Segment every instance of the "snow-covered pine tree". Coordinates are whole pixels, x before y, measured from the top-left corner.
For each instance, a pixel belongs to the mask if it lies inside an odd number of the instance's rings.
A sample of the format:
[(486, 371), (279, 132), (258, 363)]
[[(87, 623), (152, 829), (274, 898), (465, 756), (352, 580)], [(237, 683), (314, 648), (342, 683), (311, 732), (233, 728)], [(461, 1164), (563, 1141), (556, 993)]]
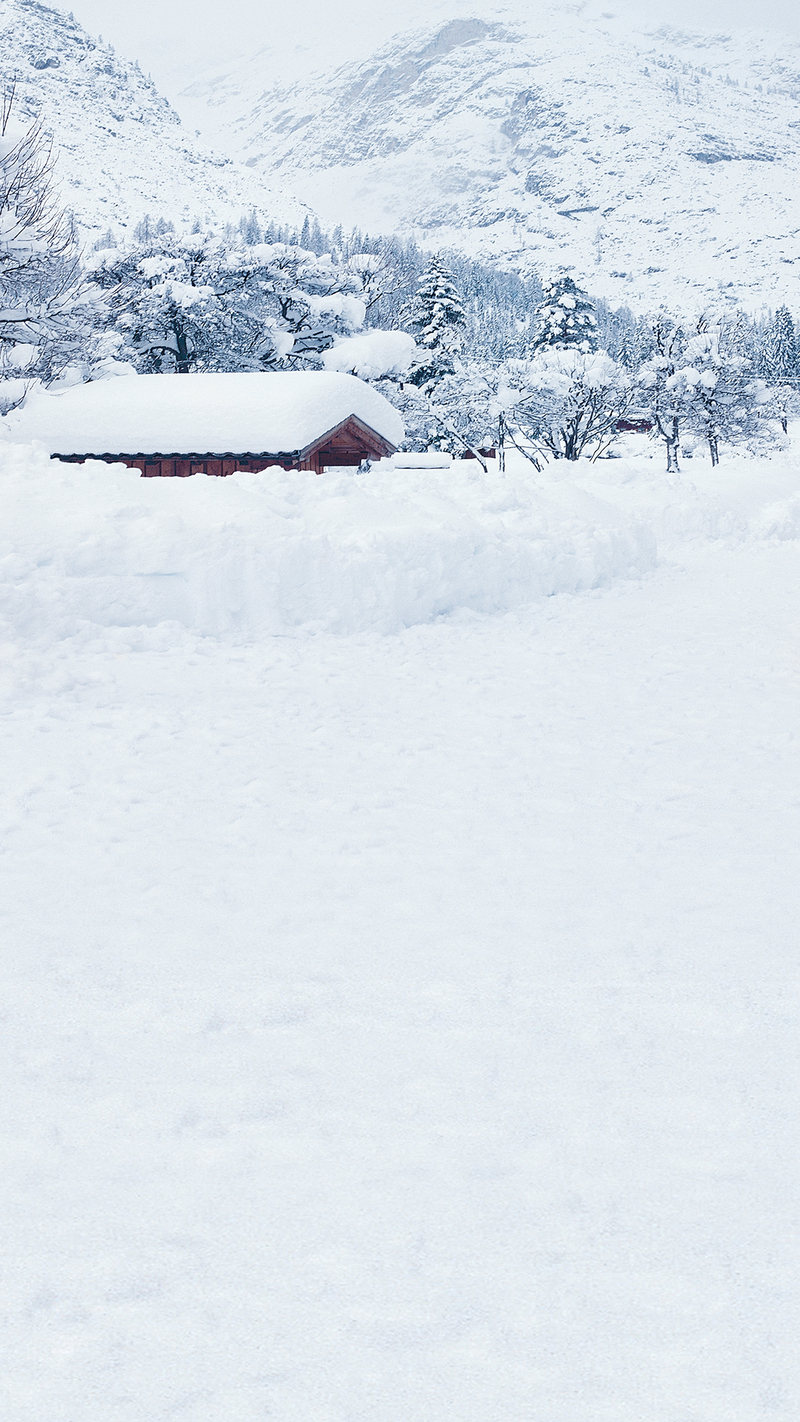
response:
[(798, 378), (798, 356), (793, 318), (788, 308), (783, 304), (776, 311), (770, 328), (763, 343), (761, 363), (764, 376), (772, 383), (796, 382)]
[(784, 304), (777, 310), (761, 341), (758, 362), (759, 371), (769, 385), (771, 413), (780, 420), (784, 435), (788, 430), (789, 417), (795, 418), (800, 410), (800, 368), (794, 323), (789, 309)]
[(533, 353), (551, 350), (576, 349), (587, 354), (597, 348), (597, 320), (593, 305), (588, 296), (568, 275), (561, 273), (545, 282), (543, 299), (536, 310), (536, 327), (532, 344)]
[(404, 313), (404, 324), (410, 328), (423, 352), (410, 377), (411, 382), (421, 387), (436, 385), (444, 376), (455, 373), (455, 360), (464, 347), (464, 332), (466, 321), (463, 303), (450, 272), (439, 255), (435, 255), (430, 261), (419, 282), (417, 294)]

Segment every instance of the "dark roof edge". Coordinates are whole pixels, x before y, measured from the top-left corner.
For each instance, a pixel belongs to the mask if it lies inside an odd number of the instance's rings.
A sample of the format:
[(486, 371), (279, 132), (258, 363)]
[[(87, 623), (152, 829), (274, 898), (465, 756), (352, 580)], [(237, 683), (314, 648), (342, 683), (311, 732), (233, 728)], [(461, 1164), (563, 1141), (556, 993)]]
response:
[(121, 451), (117, 452), (52, 452), (49, 459), (76, 460), (108, 460), (135, 459), (147, 461), (164, 460), (247, 459), (289, 459), (296, 460), (301, 457), (301, 450), (277, 452), (273, 451), (217, 452), (162, 452), (158, 451), (137, 453)]

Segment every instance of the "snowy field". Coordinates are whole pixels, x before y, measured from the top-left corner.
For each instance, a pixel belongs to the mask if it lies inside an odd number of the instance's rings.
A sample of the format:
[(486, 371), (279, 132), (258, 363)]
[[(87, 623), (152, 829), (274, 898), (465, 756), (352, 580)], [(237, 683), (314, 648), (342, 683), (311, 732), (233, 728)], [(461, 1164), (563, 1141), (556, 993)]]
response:
[(0, 632), (2, 731), (3, 1153), (2, 1416), (12, 1422), (786, 1422), (798, 1419), (798, 1061), (800, 458), (693, 460), (671, 481), (635, 441), (630, 459), (484, 477), (475, 463), (444, 471), (145, 481), (119, 468), (58, 466), (21, 446), (0, 452)]

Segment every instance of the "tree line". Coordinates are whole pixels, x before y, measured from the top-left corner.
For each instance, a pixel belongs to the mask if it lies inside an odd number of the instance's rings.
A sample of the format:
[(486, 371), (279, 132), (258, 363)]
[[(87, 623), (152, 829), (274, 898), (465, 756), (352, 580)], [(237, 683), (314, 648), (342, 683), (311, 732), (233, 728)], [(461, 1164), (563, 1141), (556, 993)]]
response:
[[(500, 271), (456, 253), (429, 255), (412, 242), (337, 229), (328, 233), (309, 217), (299, 232), (264, 221), (254, 211), (214, 231), (197, 219), (183, 232), (169, 218), (145, 216), (122, 244), (110, 229), (87, 254), (80, 251), (73, 223), (59, 206), (53, 181), (54, 148), (39, 124), (15, 128), (13, 87), (0, 106), (0, 414), (19, 403), (37, 380), (47, 385), (102, 378), (124, 369), (148, 373), (318, 368), (335, 348), (336, 366), (372, 380), (404, 414), (409, 447), (480, 451), (513, 444), (536, 465), (549, 458), (600, 457), (628, 429), (648, 430), (664, 444), (668, 470), (677, 469), (680, 449), (702, 439), (715, 464), (725, 443), (759, 444), (797, 412), (800, 366), (792, 316), (786, 306), (754, 318), (739, 310), (707, 311), (688, 323), (662, 309), (646, 317), (592, 298), (565, 271), (547, 280)], [(410, 332), (400, 365), (390, 343), (369, 346), (365, 333)]]

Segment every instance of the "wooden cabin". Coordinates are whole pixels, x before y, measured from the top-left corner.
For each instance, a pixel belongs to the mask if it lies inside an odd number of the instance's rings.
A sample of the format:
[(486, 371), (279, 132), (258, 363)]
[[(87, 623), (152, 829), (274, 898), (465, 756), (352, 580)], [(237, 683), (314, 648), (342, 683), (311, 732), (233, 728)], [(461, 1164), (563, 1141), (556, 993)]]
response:
[(195, 474), (226, 476), (240, 470), (259, 471), (270, 466), (321, 473), (328, 468), (360, 465), (393, 454), (404, 435), (401, 417), (383, 396), (355, 377), (337, 372), (300, 372), (119, 376), (39, 396), (29, 402), (14, 420), (14, 438), (43, 441), (54, 459), (78, 463), (91, 459), (125, 464), (147, 477), (189, 477)]
[(378, 460), (393, 453), (397, 447), (353, 414), (332, 429), (327, 431), (302, 449), (288, 451), (180, 453), (176, 452), (148, 454), (141, 453), (55, 454), (50, 456), (68, 462), (84, 462), (87, 457), (112, 463), (121, 462), (140, 471), (144, 477), (187, 477), (197, 474), (224, 476), (242, 470), (255, 472), (276, 464), (287, 470), (305, 470), (321, 474), (326, 468), (362, 465), (367, 460)]

